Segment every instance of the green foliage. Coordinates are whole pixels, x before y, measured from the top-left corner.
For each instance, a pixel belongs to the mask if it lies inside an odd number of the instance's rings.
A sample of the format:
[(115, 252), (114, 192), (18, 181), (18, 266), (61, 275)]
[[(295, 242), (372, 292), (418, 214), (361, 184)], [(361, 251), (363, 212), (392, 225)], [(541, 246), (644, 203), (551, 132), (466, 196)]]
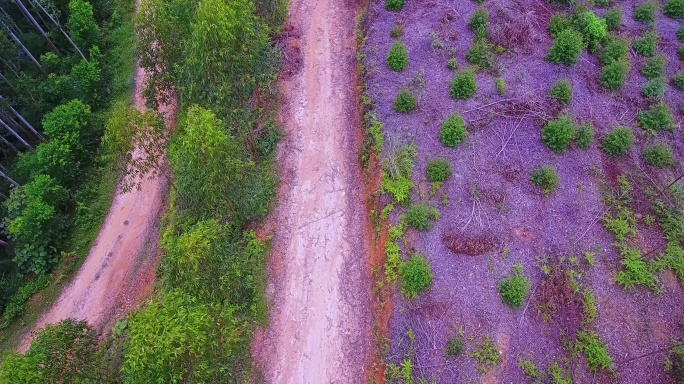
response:
[(676, 89), (680, 90), (684, 90), (684, 72), (679, 72), (672, 76), (672, 83)]
[(642, 158), (645, 163), (649, 165), (654, 166), (661, 168), (672, 166), (674, 162), (672, 152), (668, 146), (660, 144), (662, 145), (656, 145), (645, 148), (642, 153)]
[(566, 14), (562, 13), (557, 13), (552, 15), (549, 26), (549, 32), (552, 37), (557, 38), (560, 32), (565, 30), (572, 29), (572, 23), (570, 19)]
[(598, 337), (594, 332), (590, 332), (580, 331), (577, 336), (577, 349), (582, 352), (583, 352), (587, 360), (587, 366), (590, 372), (594, 372), (601, 368), (607, 370), (612, 370), (613, 359), (608, 352), (605, 342)]
[(659, 79), (651, 80), (643, 85), (641, 93), (643, 97), (651, 98), (660, 99), (664, 96), (664, 91), (665, 85), (663, 81)]
[(398, 42), (393, 43), (389, 51), (386, 61), (388, 67), (394, 71), (399, 72), (403, 71), (406, 67), (408, 63), (408, 53), (405, 46), (402, 42), (396, 41)]
[(652, 262), (650, 266), (651, 266), (654, 272), (657, 272), (668, 269), (672, 270), (679, 280), (684, 284), (684, 251), (678, 242), (668, 242), (665, 252)]
[(43, 289), (50, 283), (49, 275), (42, 275), (34, 280), (29, 281), (20, 287), (15, 294), (8, 298), (0, 325), (0, 329), (5, 329), (10, 325), (10, 321), (16, 317), (23, 314), (25, 309), (25, 305), (31, 298), (34, 294)]
[(662, 55), (656, 55), (643, 64), (640, 70), (641, 74), (648, 79), (651, 80), (662, 77), (667, 63), (666, 57)]
[(455, 147), (467, 136), (467, 132), (465, 128), (465, 123), (463, 117), (457, 114), (452, 114), (443, 122), (440, 132), (440, 140), (443, 145), (450, 147)]
[(444, 351), (445, 355), (452, 357), (458, 357), (464, 352), (465, 348), (465, 340), (461, 337), (451, 337), (448, 341)]
[(488, 25), (488, 21), (489, 15), (486, 9), (481, 7), (476, 10), (468, 21), (468, 25), (475, 34), (478, 39), (482, 39), (486, 37), (487, 33)]
[(529, 179), (532, 184), (541, 188), (544, 195), (547, 196), (552, 192), (556, 190), (558, 186), (559, 182), (559, 178), (554, 168), (545, 166), (532, 169), (530, 173)]
[(603, 48), (597, 55), (603, 64), (609, 64), (615, 62), (615, 61), (626, 60), (628, 59), (629, 49), (629, 41), (624, 38), (620, 38), (610, 37), (607, 38)]
[(475, 74), (472, 70), (466, 69), (456, 73), (451, 83), (450, 88), (450, 97), (454, 99), (458, 99), (465, 100), (471, 98), (475, 93), (477, 89)]
[(414, 228), (420, 231), (429, 231), (432, 225), (432, 221), (439, 218), (439, 213), (434, 209), (432, 209), (423, 204), (417, 204), (409, 208), (406, 213), (405, 220), (406, 223), (409, 227)]
[(576, 11), (572, 18), (572, 22), (574, 26), (582, 35), (584, 43), (588, 48), (592, 52), (596, 51), (607, 36), (607, 25), (605, 20), (597, 17), (592, 11), (585, 10), (587, 11)]
[(452, 173), (452, 169), (451, 164), (448, 160), (442, 159), (435, 159), (428, 161), (426, 168), (427, 178), (431, 182), (443, 182), (447, 180)]
[(497, 91), (500, 96), (504, 96), (505, 93), (506, 85), (503, 79), (503, 78), (498, 77), (500, 78), (495, 78), (494, 81), (495, 87)]
[(634, 39), (632, 43), (632, 48), (639, 54), (643, 56), (649, 57), (653, 57), (656, 53), (656, 48), (658, 40), (658, 36), (655, 32), (651, 30), (644, 33), (642, 37)]
[(663, 13), (669, 17), (679, 19), (684, 18), (684, 0), (668, 0), (666, 4), (663, 7)]
[(640, 285), (644, 286), (655, 292), (660, 292), (662, 288), (652, 267), (644, 261), (642, 255), (638, 249), (631, 248), (618, 242), (617, 246), (620, 253), (621, 261), (623, 268), (614, 277), (616, 283), (626, 289), (631, 290)]
[(596, 318), (597, 310), (595, 297), (593, 291), (589, 289), (583, 290), (582, 307), (582, 323), (585, 325), (589, 325), (593, 323)]
[(529, 292), (531, 284), (523, 274), (524, 270), (522, 264), (515, 264), (512, 269), (513, 275), (500, 281), (497, 288), (503, 302), (514, 309), (520, 308), (524, 304), (525, 298)]
[(497, 345), (492, 341), (490, 337), (486, 337), (478, 348), (469, 353), (469, 356), (473, 357), (479, 365), (478, 368), (481, 372), (486, 372), (489, 366), (493, 366), (500, 363), (502, 359), (499, 353)]
[(576, 63), (584, 47), (582, 35), (572, 29), (565, 29), (557, 33), (550, 51), (546, 58), (548, 60), (556, 64), (563, 64), (570, 67)]
[(402, 113), (409, 113), (413, 111), (416, 107), (417, 103), (416, 97), (407, 89), (403, 89), (399, 91), (396, 97), (393, 105), (393, 109), (397, 112)]
[(536, 383), (540, 382), (544, 379), (545, 375), (543, 371), (538, 368), (531, 359), (526, 359), (518, 358), (518, 365), (521, 369), (523, 373), (528, 379), (532, 380)]
[(390, 11), (398, 11), (402, 9), (404, 5), (404, 0), (385, 0), (385, 8)]
[(492, 68), (494, 61), (494, 47), (492, 44), (488, 43), (486, 39), (478, 39), (471, 47), (466, 54), (466, 58), (470, 61), (469, 62), (478, 68), (488, 70)]
[(71, 150), (80, 155), (83, 149), (84, 144), (83, 140), (84, 132), (90, 123), (91, 113), (90, 107), (79, 100), (73, 100), (65, 104), (58, 106), (51, 112), (45, 115), (42, 122), (43, 126), (43, 133), (52, 140), (57, 140), (58, 142), (69, 146)]
[(390, 37), (395, 38), (395, 39), (399, 38), (403, 35), (404, 31), (404, 29), (402, 26), (396, 25), (392, 27), (390, 31)]
[(82, 48), (89, 48), (94, 45), (98, 44), (101, 37), (100, 29), (95, 21), (93, 14), (93, 7), (88, 1), (82, 0), (69, 0), (69, 17), (66, 24), (69, 35), (76, 44)]
[(582, 149), (588, 149), (593, 142), (595, 133), (594, 132), (594, 128), (592, 124), (587, 122), (581, 124), (575, 133), (574, 141), (577, 146)]
[(677, 382), (679, 384), (681, 384), (684, 380), (684, 346), (676, 346), (671, 349), (669, 358), (670, 366), (669, 370)]
[(248, 348), (247, 335), (243, 328), (247, 325), (235, 315), (235, 308), (229, 305), (216, 305), (204, 304), (193, 298), (178, 291), (172, 291), (165, 294), (161, 300), (152, 300), (142, 309), (132, 314), (128, 321), (128, 336), (124, 344), (123, 381), (129, 383), (142, 383), (220, 382), (237, 381), (244, 373), (239, 370), (241, 366), (248, 367)]
[(675, 126), (674, 119), (667, 105), (663, 102), (651, 106), (648, 110), (639, 112), (637, 115), (637, 120), (641, 127), (649, 131), (657, 132), (660, 131), (672, 131)]
[(450, 58), (447, 63), (447, 67), (451, 70), (453, 71), (457, 69), (457, 62), (455, 58)]
[(551, 149), (557, 153), (563, 153), (572, 140), (575, 134), (576, 127), (572, 120), (571, 116), (567, 115), (562, 115), (556, 119), (548, 122), (541, 132), (542, 141)]
[(382, 181), (381, 187), (381, 191), (387, 193), (392, 197), (394, 202), (401, 204), (407, 204), (410, 200), (410, 196), (411, 190), (414, 186), (411, 180), (411, 174), (417, 154), (415, 144), (401, 146), (397, 150), (389, 146), (387, 155), (383, 160), (381, 177)]
[(567, 372), (563, 370), (557, 362), (554, 362), (548, 366), (548, 373), (551, 377), (552, 383), (555, 384), (572, 384), (572, 376), (571, 372)]
[(402, 280), (402, 292), (404, 296), (410, 299), (416, 299), (418, 295), (429, 287), (433, 278), (429, 262), (421, 255), (413, 254), (409, 260), (401, 263), (399, 267), (399, 274)]
[(679, 27), (676, 33), (677, 37), (680, 42), (684, 43), (684, 25)]
[(602, 218), (603, 226), (610, 232), (611, 232), (618, 241), (624, 241), (628, 238), (634, 238), (636, 235), (636, 228), (637, 222), (634, 213), (629, 209), (620, 205), (615, 214), (609, 214)]
[(677, 55), (680, 61), (684, 61), (684, 44), (682, 45), (681, 45), (677, 52)]
[(556, 81), (549, 91), (549, 96), (555, 98), (564, 104), (570, 104), (572, 97), (572, 88), (568, 80), (560, 80)]
[(656, 5), (652, 3), (648, 2), (635, 8), (634, 15), (635, 19), (638, 21), (649, 24), (655, 22)]
[(610, 31), (614, 31), (618, 29), (622, 23), (622, 14), (620, 8), (612, 8), (608, 10), (604, 13), (604, 18), (606, 22), (607, 30)]
[(629, 71), (629, 61), (622, 59), (611, 62), (604, 66), (601, 73), (598, 78), (598, 82), (608, 90), (617, 90), (623, 87)]
[(615, 128), (604, 137), (600, 147), (606, 155), (613, 157), (623, 156), (632, 146), (635, 139), (631, 129), (629, 128), (619, 126)]

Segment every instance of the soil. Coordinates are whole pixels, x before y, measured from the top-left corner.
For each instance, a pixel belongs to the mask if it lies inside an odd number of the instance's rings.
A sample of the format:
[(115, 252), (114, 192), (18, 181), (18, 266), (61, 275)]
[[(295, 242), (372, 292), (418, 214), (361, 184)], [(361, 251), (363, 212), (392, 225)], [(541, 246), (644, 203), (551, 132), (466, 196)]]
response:
[[(151, 295), (155, 280), (155, 274), (158, 263), (158, 241), (160, 218), (166, 208), (167, 180), (163, 175), (152, 179), (145, 177), (140, 180), (140, 188), (127, 193), (117, 190), (106, 218), (94, 243), (86, 259), (77, 274), (56, 300), (50, 309), (41, 316), (30, 332), (25, 335), (19, 347), (19, 352), (25, 352), (29, 347), (35, 332), (48, 324), (53, 324), (67, 318), (86, 321), (98, 331), (104, 333), (110, 330), (117, 318), (136, 307)], [(137, 109), (142, 110), (146, 107), (142, 94), (145, 76), (144, 70), (138, 67), (136, 71), (134, 104)], [(172, 124), (173, 106), (167, 106), (161, 111), (167, 124)], [(141, 156), (137, 148), (133, 156)]]
[(360, 122), (356, 81), (355, 23), (359, 5), (353, 1), (319, 0), (295, 0), (290, 3), (289, 21), (284, 33), (284, 68), (279, 86), (283, 101), (281, 117), (286, 136), (279, 146), (280, 187), (279, 204), (272, 218), (276, 225), (269, 269), (269, 286), (270, 316), (268, 328), (257, 332), (253, 346), (255, 360), (268, 383), (346, 383), (368, 381), (371, 329), (368, 225), (361, 171), (358, 158)]
[[(683, 93), (668, 85), (664, 98), (676, 117), (677, 128), (674, 133), (647, 135), (635, 124), (636, 113), (650, 105), (639, 94), (646, 79), (638, 73), (644, 58), (630, 52), (631, 71), (623, 89), (608, 93), (596, 82), (602, 65), (595, 56), (584, 51), (575, 67), (557, 66), (544, 60), (552, 42), (547, 30), (551, 14), (562, 10), (539, 0), (491, 0), (483, 3), (440, 0), (406, 2), (402, 12), (386, 12), (383, 0), (373, 0), (369, 8), (369, 26), (365, 66), (369, 69), (368, 90), (384, 129), (386, 146), (416, 143), (418, 156), (413, 174), (415, 188), (411, 201), (427, 204), (439, 210), (441, 216), (429, 232), (407, 231), (405, 249), (422, 253), (430, 262), (434, 276), (431, 287), (412, 302), (395, 290), (393, 315), (390, 322), (390, 348), (384, 357), (387, 363), (398, 364), (411, 357), (415, 377), (439, 383), (484, 382), (525, 383), (517, 358), (531, 358), (542, 370), (555, 361), (562, 363), (568, 355), (561, 332), (554, 322), (545, 322), (534, 304), (536, 295), (545, 295), (539, 265), (543, 257), (552, 260), (595, 252), (596, 266), (586, 268), (581, 284), (596, 294), (598, 313), (592, 329), (606, 342), (617, 372), (616, 380), (603, 373), (589, 373), (580, 357), (571, 367), (575, 382), (666, 383), (673, 381), (663, 368), (671, 338), (683, 336), (679, 326), (684, 300), (682, 285), (669, 273), (660, 274), (666, 291), (659, 295), (640, 287), (630, 292), (614, 284), (613, 275), (622, 267), (611, 237), (598, 220), (607, 210), (601, 197), (613, 185), (618, 174), (626, 173), (664, 184), (682, 169), (657, 170), (640, 166), (640, 148), (657, 141), (669, 144), (679, 162), (683, 161), (680, 106), (684, 99)], [(446, 65), (452, 48), (460, 70), (470, 65), (465, 55), (476, 37), (466, 24), (479, 5), (489, 10), (490, 40), (513, 49), (497, 57), (494, 75), (481, 70), (477, 75), (478, 91), (473, 99), (456, 101), (449, 97), (449, 83), (454, 74)], [(573, 148), (558, 156), (540, 141), (540, 130), (548, 119), (564, 112), (572, 114), (577, 122), (592, 121), (596, 130), (596, 142), (587, 151)], [(469, 353), (488, 335), (497, 343), (503, 361), (482, 375), (473, 359), (465, 354), (457, 358), (446, 358), (443, 351), (449, 338), (463, 333)], [(499, 281), (509, 275), (514, 264), (521, 263), (533, 286), (525, 307), (516, 311), (503, 304), (496, 289)], [(618, 159), (607, 158), (596, 144), (615, 125), (631, 126), (638, 140), (628, 156)], [(666, 80), (682, 68), (676, 52), (679, 45), (675, 32), (681, 23), (660, 15), (655, 26), (660, 37), (659, 52), (667, 56)], [(451, 112), (465, 116), (468, 136), (456, 149), (443, 147), (439, 141), (439, 127)], [(528, 183), (529, 170), (540, 165), (554, 165), (560, 177), (560, 189), (546, 198)], [(408, 67), (401, 73), (390, 71), (384, 61), (391, 45), (390, 29), (398, 24), (405, 30), (400, 39), (409, 51)], [(425, 176), (426, 160), (439, 157), (450, 160), (454, 173), (432, 197)], [(642, 2), (625, 1), (615, 3), (623, 12), (623, 24), (617, 34), (633, 39), (649, 28), (633, 19), (633, 9)], [(547, 91), (558, 79), (568, 79), (573, 87), (573, 101), (567, 108), (547, 99)], [(410, 114), (395, 113), (391, 105), (401, 88), (410, 88), (418, 97), (418, 108)], [(663, 245), (662, 232), (639, 224), (641, 249), (654, 249)], [(653, 214), (636, 192), (633, 208), (638, 215)], [(507, 85), (504, 97), (498, 95), (492, 78), (501, 76)], [(433, 31), (445, 48), (433, 49)], [(401, 210), (396, 209), (389, 218), (396, 224)], [(572, 313), (565, 322), (577, 322)], [(592, 7), (599, 16), (606, 10)]]

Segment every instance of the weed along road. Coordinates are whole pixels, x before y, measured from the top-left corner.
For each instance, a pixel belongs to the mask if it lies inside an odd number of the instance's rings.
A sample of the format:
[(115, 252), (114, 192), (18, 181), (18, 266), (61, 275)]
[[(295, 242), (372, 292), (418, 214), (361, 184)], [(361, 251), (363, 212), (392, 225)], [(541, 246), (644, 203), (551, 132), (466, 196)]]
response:
[(281, 183), (271, 264), (269, 291), (272, 302), (270, 324), (263, 337), (269, 342), (257, 342), (258, 355), (264, 368), (267, 383), (339, 383), (361, 382), (365, 376), (370, 343), (370, 294), (367, 262), (366, 225), (361, 172), (358, 160), (357, 132), (359, 125), (355, 67), (355, 24), (358, 5), (350, 1), (320, 0), (297, 0), (291, 2), (286, 50), (294, 70), (283, 78), (280, 85), (284, 103), (281, 115), (286, 135), (279, 152)]

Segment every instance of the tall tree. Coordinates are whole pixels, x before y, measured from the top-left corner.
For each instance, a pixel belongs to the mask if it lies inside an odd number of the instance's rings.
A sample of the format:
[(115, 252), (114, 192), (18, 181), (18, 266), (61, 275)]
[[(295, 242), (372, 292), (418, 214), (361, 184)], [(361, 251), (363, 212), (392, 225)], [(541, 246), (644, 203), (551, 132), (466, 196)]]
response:
[(33, 147), (27, 142), (18, 134), (7, 124), (6, 124), (4, 120), (0, 119), (0, 124), (16, 138), (25, 146), (33, 151)]
[(57, 18), (47, 11), (39, 1), (32, 1), (31, 3), (38, 8), (57, 26), (60, 31), (65, 37), (83, 60), (87, 60), (80, 48), (75, 43), (57, 20)]

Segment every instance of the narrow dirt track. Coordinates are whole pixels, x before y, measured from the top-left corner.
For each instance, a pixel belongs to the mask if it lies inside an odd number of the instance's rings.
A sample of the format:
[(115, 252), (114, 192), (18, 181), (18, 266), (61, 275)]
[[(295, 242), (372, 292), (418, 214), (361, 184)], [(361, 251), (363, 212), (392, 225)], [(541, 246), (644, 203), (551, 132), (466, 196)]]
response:
[(355, 66), (355, 25), (359, 4), (353, 1), (325, 0), (292, 0), (287, 33), (286, 62), (293, 61), (300, 65), (280, 81), (280, 91), (284, 98), (281, 116), (287, 136), (279, 148), (281, 186), (278, 207), (273, 218), (276, 228), (273, 245), (273, 254), (269, 264), (271, 312), (269, 328), (255, 337), (254, 358), (264, 371), (266, 383), (361, 383), (367, 381), (370, 344), (370, 288), (368, 272), (367, 224), (358, 151), (359, 121)]
[[(92, 326), (99, 331), (105, 331), (119, 317), (139, 303), (150, 294), (155, 278), (157, 247), (160, 217), (165, 208), (166, 180), (163, 176), (151, 180), (145, 179), (140, 182), (141, 189), (125, 193), (118, 190), (96, 240), (85, 261), (72, 281), (62, 292), (50, 309), (41, 316), (31, 331), (25, 335), (19, 347), (19, 352), (25, 352), (29, 347), (35, 331), (67, 318), (87, 321)], [(141, 111), (146, 107), (142, 94), (145, 75), (141, 68), (136, 69), (135, 107)], [(171, 116), (170, 111), (166, 111), (165, 116)]]

